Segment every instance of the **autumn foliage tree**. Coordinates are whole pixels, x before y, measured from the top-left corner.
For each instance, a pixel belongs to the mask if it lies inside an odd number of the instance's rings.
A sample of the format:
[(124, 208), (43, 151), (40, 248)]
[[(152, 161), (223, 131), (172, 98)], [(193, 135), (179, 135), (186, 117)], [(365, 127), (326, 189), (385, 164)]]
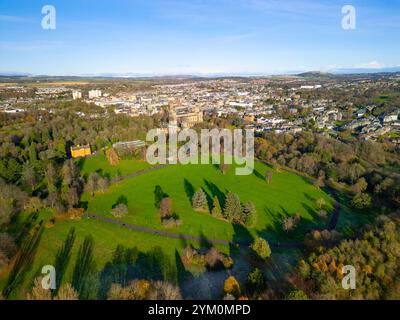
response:
[(110, 165), (114, 166), (118, 165), (120, 160), (118, 154), (114, 148), (110, 148), (106, 150), (106, 156), (108, 161)]
[(163, 198), (160, 203), (160, 213), (161, 219), (168, 218), (172, 215), (172, 201), (170, 197), (165, 197), (167, 198)]
[(272, 181), (273, 174), (272, 171), (268, 170), (267, 170), (265, 174), (265, 180), (269, 185)]
[[(355, 239), (344, 240), (333, 246), (327, 247), (321, 244), (311, 251), (307, 257), (299, 262), (294, 275), (297, 283), (302, 284), (299, 288), (312, 298), (317, 299), (344, 299), (371, 300), (400, 299), (400, 268), (400, 223), (399, 212), (388, 216), (381, 216)], [(344, 265), (353, 265), (357, 272), (357, 284), (355, 290), (345, 290), (342, 286), (341, 281), (344, 275), (343, 270)]]
[(249, 202), (245, 204), (242, 209), (242, 213), (241, 222), (247, 226), (250, 226), (254, 224), (255, 223), (256, 215), (256, 209), (253, 203), (254, 202)]
[(225, 175), (229, 169), (229, 164), (221, 163), (220, 165), (220, 169), (221, 173)]
[(240, 296), (241, 292), (240, 286), (238, 282), (233, 276), (230, 276), (225, 280), (224, 285), (224, 292), (226, 295), (229, 294), (237, 298)]
[(122, 203), (121, 203), (117, 205), (111, 210), (111, 213), (114, 217), (119, 218), (121, 218), (128, 214), (128, 208), (126, 204)]

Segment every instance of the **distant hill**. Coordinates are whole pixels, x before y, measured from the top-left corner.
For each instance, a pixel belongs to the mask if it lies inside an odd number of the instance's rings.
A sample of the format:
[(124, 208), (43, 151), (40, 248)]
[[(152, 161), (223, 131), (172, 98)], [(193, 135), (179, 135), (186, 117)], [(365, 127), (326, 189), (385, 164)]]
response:
[(368, 74), (387, 73), (395, 73), (400, 72), (400, 66), (396, 67), (382, 68), (373, 68), (375, 69), (367, 68), (349, 68), (345, 69), (345, 68), (340, 69), (336, 69), (332, 72), (335, 74)]
[(295, 76), (306, 78), (320, 78), (318, 79), (325, 78), (333, 78), (334, 76), (333, 74), (324, 72), (314, 71), (309, 71), (311, 72), (306, 72), (298, 74)]

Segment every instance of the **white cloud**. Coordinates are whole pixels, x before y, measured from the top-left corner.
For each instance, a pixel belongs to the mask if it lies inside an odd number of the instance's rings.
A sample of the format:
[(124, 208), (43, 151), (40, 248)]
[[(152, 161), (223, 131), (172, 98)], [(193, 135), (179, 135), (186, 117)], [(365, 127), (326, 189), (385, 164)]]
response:
[(65, 43), (61, 41), (43, 41), (39, 40), (41, 41), (26, 41), (18, 42), (0, 41), (0, 50), (5, 51), (37, 51), (35, 50), (41, 51), (45, 51), (62, 47)]
[(385, 68), (386, 66), (377, 61), (370, 61), (372, 62), (362, 64), (358, 64), (354, 65), (354, 68), (369, 69), (376, 69)]
[(4, 15), (0, 15), (0, 21), (3, 22), (7, 22), (22, 23), (31, 22), (32, 20), (27, 18), (16, 16)]

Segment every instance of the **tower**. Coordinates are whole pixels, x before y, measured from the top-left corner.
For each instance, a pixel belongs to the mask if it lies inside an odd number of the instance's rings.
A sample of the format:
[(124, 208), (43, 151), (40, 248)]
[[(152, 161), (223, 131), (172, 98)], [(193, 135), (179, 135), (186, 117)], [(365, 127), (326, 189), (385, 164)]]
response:
[(170, 104), (168, 108), (168, 116), (169, 122), (168, 127), (169, 131), (172, 130), (173, 130), (176, 132), (178, 131), (178, 127), (177, 118), (176, 114), (175, 107), (174, 107)]

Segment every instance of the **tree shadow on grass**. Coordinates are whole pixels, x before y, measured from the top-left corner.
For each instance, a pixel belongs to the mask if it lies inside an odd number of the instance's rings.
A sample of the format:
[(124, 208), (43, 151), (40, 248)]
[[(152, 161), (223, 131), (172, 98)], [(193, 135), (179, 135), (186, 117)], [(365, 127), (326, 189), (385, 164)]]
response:
[(185, 177), (184, 180), (184, 188), (187, 196), (190, 203), (191, 205), (192, 203), (192, 199), (194, 195), (195, 191), (194, 187)]
[(209, 248), (213, 247), (213, 243), (205, 236), (203, 232), (200, 232), (199, 236), (200, 240), (199, 242), (200, 244), (200, 249), (211, 249)]
[(316, 198), (311, 197), (309, 194), (305, 193), (303, 193), (304, 197), (308, 200), (315, 203), (316, 202)]
[(6, 298), (22, 283), (26, 275), (31, 268), (44, 230), (44, 224), (42, 219), (38, 225), (34, 225), (23, 240), (19, 251), (16, 256), (14, 264), (3, 290), (2, 295)]
[(211, 210), (212, 212), (213, 206), (213, 199), (211, 195), (205, 190), (202, 187), (202, 189), (206, 196), (207, 202), (207, 206), (210, 214)]
[(177, 283), (180, 284), (186, 281), (189, 281), (194, 278), (192, 274), (188, 271), (187, 271), (185, 266), (183, 262), (181, 257), (176, 249), (175, 250), (175, 260), (177, 271)]
[(285, 232), (282, 226), (283, 219), (290, 216), (288, 211), (281, 206), (279, 210), (275, 212), (266, 206), (264, 208), (264, 213), (269, 217), (271, 222), (262, 230), (258, 231), (258, 235), (263, 238), (264, 238), (268, 241), (272, 242), (289, 241), (291, 238), (291, 233)]
[(157, 209), (161, 208), (160, 207), (161, 200), (169, 196), (168, 195), (168, 194), (163, 191), (160, 185), (156, 185), (154, 191), (154, 197), (155, 201), (154, 204)]
[(232, 225), (234, 232), (231, 243), (231, 247), (233, 244), (233, 247), (237, 247), (237, 245), (242, 246), (247, 246), (251, 244), (254, 239), (250, 232), (249, 231), (246, 227), (240, 224), (235, 224), (233, 223)]
[(265, 177), (257, 170), (254, 169), (253, 172), (254, 175), (258, 178), (264, 181), (265, 181)]
[(283, 222), (285, 218), (290, 217), (294, 217), (294, 213), (291, 213), (282, 206), (275, 212), (267, 207), (264, 208), (264, 212), (270, 217), (270, 221), (269, 225), (262, 230), (258, 231), (259, 236), (263, 237), (267, 240), (278, 244), (285, 243), (295, 243), (299, 244), (303, 242), (305, 234), (314, 229), (318, 226), (318, 222), (320, 219), (313, 209), (306, 205), (307, 204), (302, 203), (303, 207), (309, 212), (312, 217), (311, 219), (307, 219), (303, 217), (297, 223), (293, 230), (287, 231), (283, 230)]
[(304, 203), (302, 203), (303, 209), (304, 207), (312, 218), (311, 220), (307, 220), (307, 224), (309, 227), (311, 231), (312, 228), (316, 228), (321, 226), (321, 220), (322, 220), (315, 210), (308, 205)]
[(106, 178), (110, 180), (111, 180), (111, 176), (109, 172), (106, 172), (102, 169), (104, 168), (100, 168), (95, 171), (93, 172), (95, 172), (100, 176), (104, 178)]
[(97, 290), (99, 283), (98, 274), (95, 261), (93, 253), (94, 249), (94, 242), (93, 237), (89, 235), (84, 238), (84, 240), (79, 249), (75, 264), (72, 275), (72, 285), (79, 295), (79, 299), (84, 300), (95, 299), (97, 294)]
[(13, 222), (11, 226), (11, 230), (10, 230), (13, 235), (15, 239), (16, 243), (20, 245), (25, 238), (29, 235), (29, 232), (36, 223), (39, 216), (39, 212), (35, 212), (30, 214), (29, 215), (25, 220), (21, 221), (18, 220), (19, 216), (17, 215), (16, 214), (13, 218)]
[(171, 262), (169, 258), (160, 247), (156, 247), (149, 251), (145, 252), (139, 251), (136, 247), (132, 248), (126, 248), (120, 245), (114, 251), (112, 260), (106, 264), (100, 274), (100, 284), (98, 292), (98, 297), (101, 299), (105, 299), (113, 283), (120, 284), (122, 287), (128, 285), (130, 281), (137, 279), (156, 280), (164, 280), (176, 284), (178, 281), (178, 275), (176, 267)]
[(216, 196), (217, 197), (221, 207), (222, 209), (225, 205), (225, 193), (218, 188), (215, 184), (205, 179), (204, 180), (205, 184), (208, 189), (211, 193), (212, 198)]
[(71, 252), (74, 245), (75, 239), (76, 237), (75, 232), (75, 228), (71, 228), (68, 234), (66, 239), (63, 244), (58, 251), (56, 255), (55, 263), (56, 275), (56, 290), (52, 294), (56, 294), (61, 286), (62, 280), (67, 269), (71, 256)]
[(82, 157), (84, 158), (78, 158), (75, 163), (76, 163), (76, 164), (79, 169), (80, 172), (83, 169), (85, 161), (86, 161), (86, 158)]

